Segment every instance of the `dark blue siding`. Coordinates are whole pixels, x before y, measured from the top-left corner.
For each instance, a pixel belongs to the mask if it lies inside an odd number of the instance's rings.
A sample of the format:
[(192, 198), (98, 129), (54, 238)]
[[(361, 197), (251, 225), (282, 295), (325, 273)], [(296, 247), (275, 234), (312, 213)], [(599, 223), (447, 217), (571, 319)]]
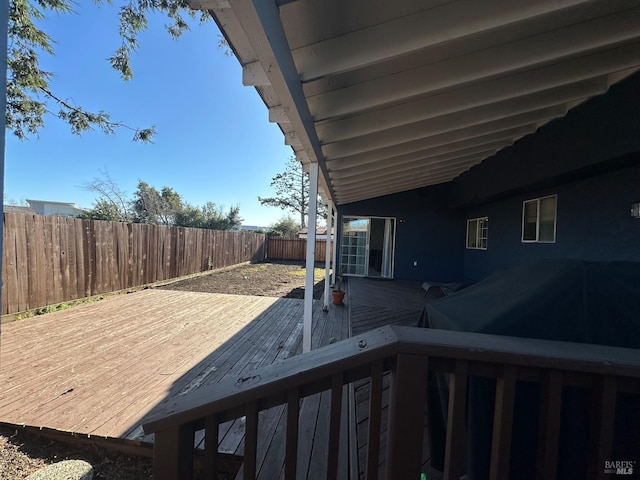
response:
[[(340, 206), (339, 213), (345, 216), (379, 216), (396, 218), (396, 241), (394, 278), (401, 279), (447, 281), (461, 280), (463, 273), (462, 269), (465, 231), (466, 226), (462, 212), (455, 212), (448, 208), (448, 186), (438, 186), (392, 195)], [(417, 262), (417, 266), (413, 266), (413, 261)]]
[[(543, 189), (467, 210), (467, 217), (489, 216), (488, 250), (484, 251), (466, 250), (464, 254), (464, 271), (467, 278), (479, 280), (498, 269), (506, 268), (536, 259), (547, 258), (572, 258), (588, 260), (625, 260), (640, 261), (640, 219), (630, 218), (630, 204), (640, 201), (640, 167), (628, 167), (617, 171), (603, 174), (587, 179), (577, 180), (560, 186)], [(551, 194), (558, 194), (556, 243), (521, 243), (522, 204), (524, 200)]]

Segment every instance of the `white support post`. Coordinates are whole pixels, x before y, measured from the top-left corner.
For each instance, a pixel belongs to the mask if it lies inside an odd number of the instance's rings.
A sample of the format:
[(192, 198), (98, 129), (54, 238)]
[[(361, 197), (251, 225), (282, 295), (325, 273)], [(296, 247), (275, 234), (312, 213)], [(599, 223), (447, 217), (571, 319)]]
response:
[(309, 205), (306, 262), (306, 272), (304, 302), (303, 327), (303, 353), (311, 352), (312, 319), (313, 315), (313, 298), (315, 255), (317, 212), (317, 207), (316, 202), (318, 194), (318, 174), (319, 170), (317, 161), (309, 164), (309, 177), (310, 181), (309, 198)]
[[(328, 311), (330, 299), (329, 297), (331, 280), (330, 275), (333, 243), (332, 241), (331, 234), (333, 226), (332, 222), (333, 216), (333, 202), (329, 200), (327, 207), (326, 225), (327, 227), (326, 235), (327, 233), (325, 261), (325, 273), (324, 296), (324, 310)], [(334, 269), (335, 271), (335, 264)]]
[(337, 262), (338, 240), (338, 227), (337, 223), (338, 219), (338, 215), (337, 210), (334, 209), (334, 219), (333, 223), (335, 232), (334, 237), (332, 241), (332, 248), (333, 256), (332, 260), (333, 264), (332, 277), (331, 284), (335, 285), (336, 281), (337, 269), (338, 265)]

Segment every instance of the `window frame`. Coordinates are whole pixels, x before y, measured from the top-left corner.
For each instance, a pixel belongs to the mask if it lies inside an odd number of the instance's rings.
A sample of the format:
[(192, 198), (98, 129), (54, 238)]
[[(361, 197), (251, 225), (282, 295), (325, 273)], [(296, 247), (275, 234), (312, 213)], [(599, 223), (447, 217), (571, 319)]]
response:
[[(556, 243), (557, 229), (557, 214), (558, 194), (552, 194), (523, 201), (522, 210), (521, 233), (521, 243)], [(540, 206), (543, 201), (554, 197), (553, 222), (553, 236), (551, 240), (540, 240), (541, 210)], [(526, 211), (527, 205), (535, 203), (536, 207), (535, 239), (525, 239), (525, 225)]]
[[(483, 217), (478, 217), (467, 219), (467, 224), (465, 242), (466, 249), (473, 250), (488, 250), (488, 223), (489, 221), (488, 216), (481, 216)], [(470, 226), (472, 223), (476, 223), (475, 232), (476, 232), (475, 239), (475, 246), (470, 246), (469, 238)], [(487, 222), (484, 229), (480, 226), (481, 221)], [(484, 230), (484, 236), (480, 235)]]

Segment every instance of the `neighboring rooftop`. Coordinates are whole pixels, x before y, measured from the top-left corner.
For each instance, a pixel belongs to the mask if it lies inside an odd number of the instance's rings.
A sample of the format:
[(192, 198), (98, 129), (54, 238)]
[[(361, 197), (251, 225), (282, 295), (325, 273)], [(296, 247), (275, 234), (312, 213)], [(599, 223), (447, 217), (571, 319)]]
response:
[(34, 212), (39, 215), (75, 217), (85, 212), (84, 209), (77, 207), (75, 203), (67, 202), (62, 202), (42, 200), (37, 200), (27, 199), (26, 201)]
[(31, 207), (27, 206), (5, 205), (3, 205), (3, 212), (9, 213), (26, 214), (32, 215), (36, 213)]

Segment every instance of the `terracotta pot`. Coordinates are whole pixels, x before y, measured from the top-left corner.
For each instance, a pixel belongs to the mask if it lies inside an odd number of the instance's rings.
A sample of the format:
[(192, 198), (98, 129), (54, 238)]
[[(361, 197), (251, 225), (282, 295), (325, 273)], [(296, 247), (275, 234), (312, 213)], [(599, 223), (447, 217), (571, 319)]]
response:
[(333, 290), (332, 293), (333, 299), (333, 303), (337, 305), (339, 305), (343, 304), (343, 300), (345, 293), (344, 291), (340, 290)]

